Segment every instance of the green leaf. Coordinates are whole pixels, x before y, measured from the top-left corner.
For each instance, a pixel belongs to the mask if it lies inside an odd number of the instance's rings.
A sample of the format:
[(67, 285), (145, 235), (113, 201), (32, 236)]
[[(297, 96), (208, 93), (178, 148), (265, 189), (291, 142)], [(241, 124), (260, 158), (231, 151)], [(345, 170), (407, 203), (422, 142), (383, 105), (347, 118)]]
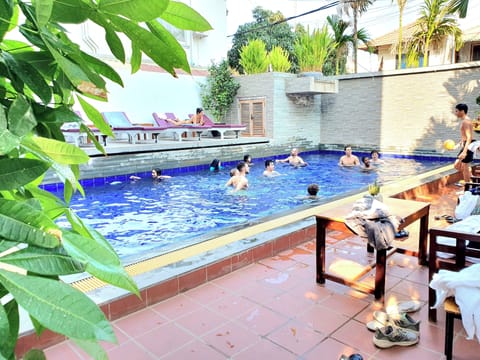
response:
[(4, 155), (10, 153), (13, 149), (17, 148), (20, 143), (20, 138), (11, 133), (9, 130), (3, 129), (5, 130), (0, 130), (0, 155)]
[(19, 315), (17, 302), (13, 299), (3, 305), (0, 302), (0, 356), (2, 356), (6, 359), (13, 359), (14, 352), (19, 329)]
[(0, 240), (0, 253), (4, 253), (3, 252), (11, 249), (18, 245), (18, 242), (7, 241), (5, 240)]
[(76, 339), (89, 340), (103, 340), (112, 342), (116, 341), (115, 335), (111, 326), (95, 303), (84, 294), (64, 282), (33, 276), (26, 276), (0, 269), (0, 281), (14, 297), (21, 306), (44, 326), (54, 331)]
[(94, 359), (97, 360), (108, 360), (108, 356), (107, 354), (101, 345), (93, 341), (82, 340), (76, 339), (72, 339), (75, 343), (78, 346), (82, 349)]
[(8, 53), (4, 52), (2, 56), (5, 61), (5, 63), (9, 68), (11, 72), (16, 74), (36, 95), (38, 95), (44, 104), (48, 104), (51, 100), (52, 94), (51, 90), (44, 78), (33, 66), (26, 62), (16, 58)]
[(140, 69), (142, 60), (142, 53), (140, 49), (132, 42), (132, 51), (130, 63), (131, 63), (131, 69), (132, 74), (137, 72)]
[(19, 136), (23, 136), (27, 134), (33, 130), (37, 123), (30, 105), (23, 96), (19, 94), (10, 107), (8, 114), (9, 130), (15, 135)]
[[(110, 19), (115, 26), (120, 29), (129, 37), (131, 41), (136, 43), (139, 48), (156, 63), (168, 72), (175, 76), (175, 68), (180, 68), (186, 71), (190, 70), (184, 50), (176, 40), (173, 42), (166, 42), (167, 35), (165, 34), (164, 38), (160, 38), (147, 30), (134, 23), (119, 17), (112, 17)], [(184, 60), (180, 62), (179, 53), (182, 50), (184, 56)], [(170, 38), (174, 36), (169, 34)]]
[(86, 2), (82, 0), (63, 0), (61, 1), (54, 1), (53, 7), (50, 20), (52, 21), (56, 21), (60, 23), (68, 23), (79, 24), (85, 22), (89, 18), (89, 14), (94, 10), (89, 6), (90, 2)]
[(37, 23), (39, 27), (42, 27), (48, 24), (52, 12), (53, 4), (54, 0), (34, 0), (35, 9), (36, 13)]
[(33, 137), (32, 140), (39, 148), (42, 151), (52, 159), (57, 162), (61, 164), (80, 164), (88, 162), (90, 158), (83, 150), (72, 144), (67, 143), (60, 141), (55, 140), (41, 137)]
[(12, 200), (0, 199), (0, 237), (7, 240), (25, 243), (35, 245), (39, 247), (50, 248), (58, 247), (61, 241), (55, 236), (47, 232), (52, 230), (59, 231), (57, 226), (43, 212), (36, 209), (26, 203)]
[(24, 249), (11, 253), (0, 258), (0, 262), (16, 266), (37, 274), (46, 275), (66, 275), (80, 273), (86, 270), (83, 265), (69, 256), (58, 251), (52, 252), (53, 251), (30, 246)]
[(187, 30), (197, 31), (201, 32), (211, 30), (213, 29), (209, 22), (193, 9), (187, 5), (183, 3), (174, 1), (170, 1), (168, 6), (166, 10), (160, 17), (164, 20), (176, 27), (180, 29)]
[(23, 356), (23, 360), (47, 360), (47, 359), (43, 351), (44, 350), (36, 349), (31, 349)]
[(35, 159), (28, 159), (24, 158), (12, 159), (6, 158), (8, 159), (0, 159), (0, 169), (3, 169), (0, 173), (0, 190), (9, 190), (18, 188), (36, 179), (49, 169), (49, 164)]
[(108, 283), (119, 287), (139, 295), (138, 289), (132, 278), (127, 274), (115, 252), (112, 252), (111, 248), (106, 246), (102, 242), (73, 233), (74, 232), (64, 231), (63, 236), (63, 243), (66, 250), (71, 256), (85, 263), (86, 263), (86, 271), (98, 278)]
[(0, 1), (0, 19), (2, 19), (2, 21), (0, 21), (0, 41), (2, 41), (9, 28), (9, 20), (12, 18), (13, 14), (13, 0), (3, 0), (5, 1)]
[(113, 16), (121, 15), (136, 22), (143, 22), (152, 20), (160, 17), (167, 7), (170, 0), (103, 0), (99, 2), (99, 11), (106, 14), (115, 15)]
[(81, 96), (77, 96), (77, 100), (78, 100), (83, 110), (87, 116), (102, 133), (110, 136), (114, 136), (110, 127), (103, 118), (100, 112), (94, 107), (84, 100)]
[(81, 54), (82, 58), (89, 66), (93, 70), (99, 74), (104, 76), (107, 78), (123, 87), (124, 85), (122, 79), (114, 69), (104, 62), (83, 52)]
[(112, 53), (115, 57), (116, 58), (123, 63), (125, 63), (125, 52), (122, 41), (120, 39), (113, 28), (109, 23), (105, 23), (104, 30), (105, 28), (105, 39)]

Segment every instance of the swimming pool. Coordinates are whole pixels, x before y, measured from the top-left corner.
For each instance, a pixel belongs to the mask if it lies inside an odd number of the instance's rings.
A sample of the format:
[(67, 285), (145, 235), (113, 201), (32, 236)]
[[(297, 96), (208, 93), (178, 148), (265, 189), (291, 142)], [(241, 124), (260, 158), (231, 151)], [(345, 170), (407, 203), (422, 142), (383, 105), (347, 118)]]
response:
[[(310, 164), (306, 167), (298, 168), (276, 163), (276, 170), (283, 175), (272, 178), (262, 177), (264, 167), (263, 160), (255, 160), (248, 176), (250, 186), (248, 190), (235, 193), (223, 186), (229, 178), (228, 172), (235, 164), (224, 164), (224, 168), (217, 173), (206, 170), (184, 173), (165, 170), (163, 174), (171, 174), (172, 178), (155, 183), (146, 175), (137, 182), (113, 180), (102, 185), (86, 186), (86, 197), (74, 196), (70, 205), (84, 220), (107, 238), (125, 263), (150, 256), (154, 256), (205, 240), (221, 232), (228, 232), (257, 222), (266, 217), (277, 215), (326, 202), (342, 194), (360, 190), (376, 180), (387, 182), (423, 172), (446, 164), (447, 159), (384, 157), (386, 163), (373, 172), (362, 172), (357, 169), (338, 168), (339, 153), (310, 153), (301, 155)], [(305, 199), (307, 186), (314, 182), (320, 185), (319, 199), (315, 202)], [(68, 222), (60, 220), (60, 226), (68, 226)], [(62, 193), (57, 191), (56, 196), (62, 197)]]

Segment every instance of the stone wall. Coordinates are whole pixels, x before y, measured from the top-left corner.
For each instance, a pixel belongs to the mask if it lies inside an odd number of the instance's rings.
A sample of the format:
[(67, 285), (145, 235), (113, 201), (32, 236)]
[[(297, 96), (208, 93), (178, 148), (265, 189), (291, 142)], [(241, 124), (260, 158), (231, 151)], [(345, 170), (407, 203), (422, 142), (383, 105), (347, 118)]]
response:
[(339, 76), (339, 94), (321, 94), (321, 118), (320, 143), (322, 148), (337, 148), (350, 143), (356, 148), (376, 148), (397, 153), (443, 153), (441, 145), (445, 139), (459, 140), (459, 123), (453, 112), (455, 105), (460, 102), (468, 104), (470, 117), (474, 119), (480, 108), (475, 102), (476, 97), (480, 95), (480, 61), (422, 69), (412, 69), (378, 73)]

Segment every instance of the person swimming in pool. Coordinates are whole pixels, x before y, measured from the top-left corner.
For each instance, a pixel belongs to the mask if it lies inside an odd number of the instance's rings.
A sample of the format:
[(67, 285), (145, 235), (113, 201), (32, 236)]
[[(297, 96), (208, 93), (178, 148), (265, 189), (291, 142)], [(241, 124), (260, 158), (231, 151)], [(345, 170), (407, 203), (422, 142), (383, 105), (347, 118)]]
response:
[(370, 160), (371, 165), (380, 165), (385, 163), (385, 161), (379, 158), (379, 152), (376, 150), (372, 150), (370, 154), (371, 156), (371, 162)]
[(289, 164), (297, 167), (309, 165), (298, 155), (299, 153), (297, 148), (293, 148), (291, 151), (290, 156), (284, 159), (277, 159), (276, 162), (287, 163)]
[(371, 159), (366, 156), (364, 156), (365, 157), (362, 157), (361, 170), (362, 172), (366, 172), (375, 171), (376, 170), (374, 166), (371, 165)]
[(172, 177), (167, 175), (162, 175), (162, 170), (158, 168), (154, 168), (153, 170), (152, 168), (151, 176), (154, 181), (160, 181), (164, 179), (168, 179)]
[(240, 173), (237, 168), (234, 168), (230, 170), (230, 179), (226, 182), (225, 187), (227, 187), (231, 186), (235, 189), (237, 185), (240, 180)]
[(242, 161), (237, 164), (237, 169), (239, 173), (238, 176), (238, 180), (235, 187), (234, 186), (234, 191), (244, 190), (248, 188), (248, 180), (246, 176), (247, 172), (246, 174), (247, 165)]
[(280, 173), (274, 170), (275, 166), (275, 162), (271, 159), (269, 159), (265, 161), (265, 169), (263, 173), (263, 176), (268, 177), (273, 177), (281, 175)]
[(360, 162), (357, 156), (352, 154), (352, 149), (351, 145), (346, 145), (344, 148), (345, 154), (340, 159), (338, 165), (340, 166), (347, 167), (351, 167), (360, 165)]

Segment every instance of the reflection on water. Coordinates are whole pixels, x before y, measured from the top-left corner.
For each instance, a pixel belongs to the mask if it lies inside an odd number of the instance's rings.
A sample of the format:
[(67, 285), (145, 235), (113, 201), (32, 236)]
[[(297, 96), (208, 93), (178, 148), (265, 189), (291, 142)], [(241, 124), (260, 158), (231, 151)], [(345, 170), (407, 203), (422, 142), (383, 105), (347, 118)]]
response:
[(152, 252), (153, 255), (190, 243), (209, 232), (230, 226), (247, 224), (251, 221), (313, 203), (305, 199), (307, 186), (314, 182), (320, 185), (319, 197), (323, 200), (354, 190), (362, 188), (376, 180), (386, 182), (410, 175), (417, 174), (441, 165), (445, 165), (445, 161), (421, 161), (401, 158), (387, 158), (385, 163), (372, 172), (362, 172), (357, 169), (337, 167), (338, 155), (317, 155), (303, 155), (309, 166), (301, 168), (295, 168), (285, 164), (277, 164), (275, 169), (283, 175), (267, 179), (261, 175), (264, 169), (263, 162), (254, 163), (248, 176), (250, 186), (248, 190), (235, 193), (223, 186), (229, 178), (229, 169), (224, 169), (217, 173), (205, 171), (176, 176), (155, 184), (148, 178), (133, 182), (127, 181), (86, 188), (86, 198), (74, 197), (71, 206), (83, 219), (106, 237), (112, 244), (122, 258), (137, 253)]

